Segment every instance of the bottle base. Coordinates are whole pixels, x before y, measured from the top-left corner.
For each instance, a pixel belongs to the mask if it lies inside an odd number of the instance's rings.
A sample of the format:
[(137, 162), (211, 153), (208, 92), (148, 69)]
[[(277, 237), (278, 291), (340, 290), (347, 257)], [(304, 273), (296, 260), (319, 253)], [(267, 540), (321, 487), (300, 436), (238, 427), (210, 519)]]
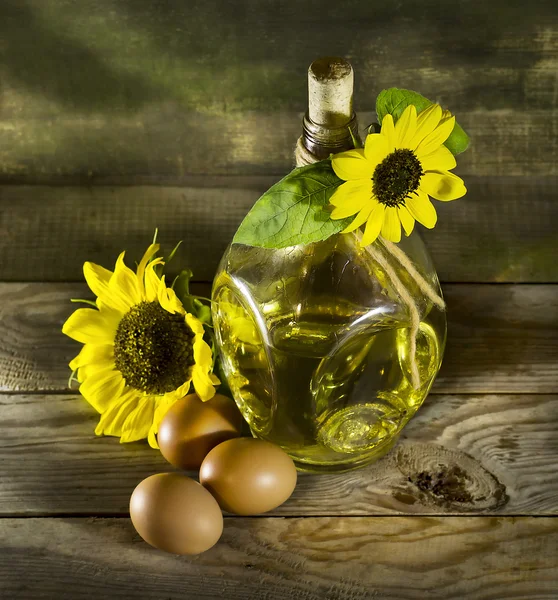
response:
[[(392, 449), (398, 441), (399, 435), (395, 435), (373, 449), (365, 453), (360, 453), (353, 457), (343, 457), (336, 461), (325, 461), (309, 457), (302, 457), (289, 451), (288, 449), (284, 448), (285, 452), (291, 457), (298, 471), (303, 472), (319, 474), (328, 474), (341, 473), (359, 469), (364, 467), (380, 459)], [(260, 437), (253, 433), (254, 437)]]

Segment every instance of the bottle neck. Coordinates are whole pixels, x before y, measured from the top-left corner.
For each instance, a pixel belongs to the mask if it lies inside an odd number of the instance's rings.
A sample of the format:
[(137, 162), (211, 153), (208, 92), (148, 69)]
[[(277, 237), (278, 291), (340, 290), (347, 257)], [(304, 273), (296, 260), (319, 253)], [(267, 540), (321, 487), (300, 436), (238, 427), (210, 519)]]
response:
[(354, 148), (353, 139), (359, 139), (357, 118), (353, 110), (354, 73), (350, 64), (342, 58), (326, 57), (313, 61), (308, 70), (308, 87), (309, 97), (308, 110), (304, 117), (302, 135), (297, 144), (296, 152), (297, 166), (314, 163), (333, 154)]
[(303, 143), (308, 152), (316, 157), (316, 161), (325, 159), (331, 154), (333, 154), (354, 148), (353, 135), (355, 139), (359, 139), (357, 115), (353, 112), (352, 117), (340, 126), (333, 126), (326, 124), (319, 124), (312, 121), (308, 113), (304, 116), (303, 123)]

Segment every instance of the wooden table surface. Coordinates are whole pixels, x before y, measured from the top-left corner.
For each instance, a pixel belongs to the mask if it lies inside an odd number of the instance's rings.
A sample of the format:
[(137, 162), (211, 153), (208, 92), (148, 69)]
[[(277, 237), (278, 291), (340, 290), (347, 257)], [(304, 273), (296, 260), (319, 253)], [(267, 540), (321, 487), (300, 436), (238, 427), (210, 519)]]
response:
[[(1, 0), (0, 5), (0, 599), (5, 600), (215, 600), (558, 600), (558, 93), (558, 9), (555, 0), (533, 0), (526, 5), (505, 0), (399, 0), (395, 2), (301, 0)], [(79, 347), (59, 332), (74, 307), (68, 299), (88, 295), (80, 270), (85, 259), (110, 267), (120, 250), (127, 249), (130, 266), (140, 257), (157, 226), (166, 249), (184, 239), (174, 263), (192, 268), (199, 282), (209, 281), (239, 222), (261, 192), (290, 169), (307, 99), (306, 70), (312, 59), (331, 54), (348, 57), (356, 71), (355, 105), (362, 127), (374, 121), (374, 94), (394, 85), (418, 90), (452, 110), (472, 138), (471, 150), (459, 157), (457, 173), (467, 182), (468, 196), (453, 203), (436, 203), (440, 223), (424, 236), (436, 263), (448, 305), (449, 337), (444, 364), (430, 396), (389, 454), (371, 467), (340, 475), (301, 475), (292, 499), (271, 513), (255, 518), (226, 517), (223, 537), (214, 548), (197, 557), (177, 557), (152, 549), (136, 535), (127, 513), (130, 493), (145, 476), (170, 469), (160, 455), (142, 443), (126, 444), (93, 435), (98, 415), (76, 392), (68, 390), (69, 362)]]
[[(145, 476), (170, 469), (160, 454), (142, 443), (120, 445), (116, 439), (94, 437), (97, 414), (78, 394), (67, 389), (68, 363), (79, 347), (60, 333), (61, 325), (74, 308), (69, 298), (89, 296), (84, 283), (21, 281), (0, 283), (0, 579), (2, 598), (33, 599), (37, 598), (262, 599), (439, 599), (558, 598), (558, 336), (558, 285), (554, 283), (511, 283), (506, 273), (530, 270), (532, 280), (549, 272), (549, 264), (533, 262), (528, 254), (508, 254), (509, 269), (465, 261), (456, 266), (465, 280), (481, 270), (497, 269), (503, 282), (447, 283), (443, 286), (448, 305), (449, 339), (444, 364), (430, 396), (389, 455), (370, 467), (342, 475), (301, 475), (293, 498), (270, 514), (254, 518), (226, 517), (223, 537), (215, 547), (198, 557), (177, 557), (152, 549), (139, 538), (129, 521), (128, 502), (132, 490)], [(85, 216), (86, 209), (79, 206), (83, 188), (29, 188), (26, 203), (13, 201), (25, 195), (20, 186), (0, 188), (0, 203), (10, 208), (12, 241), (4, 246), (3, 278), (8, 279), (15, 262), (37, 264), (64, 279), (92, 248), (107, 266), (113, 259), (110, 234), (92, 234), (85, 217), (75, 221), (75, 247), (56, 231), (56, 215), (28, 206), (54, 192), (57, 199), (46, 206), (71, 204)], [(88, 192), (99, 197), (129, 197), (136, 210), (135, 223), (150, 223), (145, 207), (162, 198), (178, 194), (178, 188), (97, 188)], [(122, 205), (106, 202), (103, 206), (108, 232), (118, 220)], [(534, 212), (526, 215), (521, 227), (545, 233), (544, 218)], [(450, 252), (437, 252), (440, 271), (449, 271), (457, 249), (455, 241)], [(258, 181), (228, 194), (256, 198)], [(54, 223), (34, 236), (35, 212)], [(203, 188), (208, 203), (221, 201), (221, 188)], [(544, 197), (537, 200), (554, 219), (558, 213), (557, 203), (544, 204)], [(502, 229), (511, 230), (513, 215), (500, 217)], [(195, 241), (188, 240), (181, 252), (195, 255)], [(180, 189), (183, 197), (196, 193), (195, 184)], [(472, 210), (465, 202), (455, 205), (456, 212)], [(25, 275), (36, 278), (35, 266)]]

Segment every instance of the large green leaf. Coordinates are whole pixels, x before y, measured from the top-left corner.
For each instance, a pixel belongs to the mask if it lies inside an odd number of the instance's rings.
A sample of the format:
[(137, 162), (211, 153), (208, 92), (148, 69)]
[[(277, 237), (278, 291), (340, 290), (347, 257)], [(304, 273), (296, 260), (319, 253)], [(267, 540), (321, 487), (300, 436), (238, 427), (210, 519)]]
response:
[[(376, 110), (379, 123), (381, 124), (386, 114), (391, 114), (395, 122), (397, 121), (407, 106), (414, 105), (419, 113), (433, 103), (422, 95), (414, 91), (396, 88), (390, 88), (382, 91), (378, 96), (376, 103)], [(454, 155), (456, 155), (466, 150), (469, 144), (469, 137), (457, 122), (456, 122), (452, 132), (444, 144)]]
[(333, 171), (330, 159), (295, 169), (261, 196), (241, 224), (233, 239), (233, 243), (269, 248), (278, 248), (321, 241), (340, 231), (346, 227), (352, 219), (332, 220), (326, 208), (333, 193), (343, 181), (337, 177)]

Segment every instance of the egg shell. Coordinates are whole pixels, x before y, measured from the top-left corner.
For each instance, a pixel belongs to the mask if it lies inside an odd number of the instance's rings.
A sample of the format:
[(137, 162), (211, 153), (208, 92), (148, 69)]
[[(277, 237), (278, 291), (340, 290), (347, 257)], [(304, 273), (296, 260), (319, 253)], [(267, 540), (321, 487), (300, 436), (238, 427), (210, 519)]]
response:
[(150, 545), (170, 553), (193, 555), (206, 551), (217, 542), (223, 532), (223, 517), (218, 504), (208, 491), (192, 479), (177, 473), (163, 473), (150, 476), (141, 482), (135, 489), (130, 500), (130, 514), (133, 525), (140, 536)]
[(240, 515), (256, 515), (272, 510), (286, 501), (291, 495), (296, 485), (297, 471), (291, 458), (278, 446), (263, 440), (248, 438), (237, 438), (223, 442), (208, 453), (200, 468), (200, 481), (213, 495), (223, 510)]
[(167, 461), (177, 468), (188, 470), (197, 470), (210, 450), (226, 440), (240, 436), (243, 423), (242, 416), (233, 400), (225, 396), (218, 394), (204, 403), (196, 394), (191, 394), (176, 401), (167, 412), (161, 422), (158, 433), (158, 442), (161, 452)]

